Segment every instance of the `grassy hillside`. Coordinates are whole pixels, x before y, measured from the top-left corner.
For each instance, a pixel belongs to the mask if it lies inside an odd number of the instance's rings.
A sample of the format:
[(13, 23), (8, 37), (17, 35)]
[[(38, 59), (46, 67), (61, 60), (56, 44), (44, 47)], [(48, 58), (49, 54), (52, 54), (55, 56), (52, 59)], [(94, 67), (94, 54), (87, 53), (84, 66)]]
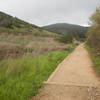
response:
[(44, 26), (43, 28), (48, 30), (54, 32), (62, 34), (69, 34), (76, 38), (85, 38), (85, 34), (87, 30), (87, 28), (82, 26), (72, 24), (62, 23), (56, 23), (58, 24), (47, 25), (49, 26)]
[[(0, 26), (9, 28), (20, 27), (18, 28), (27, 27), (33, 27), (33, 25), (28, 23), (24, 21), (19, 19), (16, 17), (11, 16), (2, 12), (0, 12)], [(34, 27), (38, 27), (36, 26), (34, 25)]]
[(19, 34), (23, 35), (24, 33), (24, 35), (28, 34), (32, 34), (38, 36), (36, 35), (45, 36), (53, 36), (57, 35), (55, 34), (52, 32), (51, 32), (44, 30), (37, 26), (29, 23), (17, 18), (18, 17), (14, 17), (2, 12), (0, 12), (0, 34), (4, 34), (5, 32), (5, 34), (9, 33), (12, 34), (10, 33), (17, 35)]
[(67, 49), (67, 45), (65, 44), (59, 43), (55, 38), (59, 37), (59, 35), (55, 33), (51, 32), (50, 32), (39, 27), (31, 24), (15, 17), (9, 15), (2, 12), (0, 12), (0, 59), (7, 58), (12, 58), (21, 57), (26, 55), (30, 55), (34, 56), (34, 55), (43, 53), (51, 51), (62, 50), (63, 50)]
[(28, 100), (37, 93), (39, 88), (41, 88), (41, 87), (43, 83), (49, 76), (54, 70), (61, 61), (75, 48), (75, 47), (76, 46), (65, 43), (59, 42), (56, 39), (61, 36), (58, 35), (58, 34), (42, 29), (34, 25), (30, 24), (15, 17), (10, 16), (4, 13), (0, 12), (0, 100)]

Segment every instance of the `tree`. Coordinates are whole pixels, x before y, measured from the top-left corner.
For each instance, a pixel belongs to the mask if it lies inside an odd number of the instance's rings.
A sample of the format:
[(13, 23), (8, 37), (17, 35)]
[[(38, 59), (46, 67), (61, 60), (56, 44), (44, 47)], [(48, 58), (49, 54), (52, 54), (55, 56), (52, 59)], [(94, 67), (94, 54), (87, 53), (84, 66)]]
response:
[(88, 41), (87, 39), (89, 46), (90, 44), (93, 49), (94, 49), (95, 53), (100, 54), (100, 7), (98, 8), (97, 8), (95, 13), (92, 15), (90, 19), (91, 23), (91, 27), (89, 28), (88, 35)]

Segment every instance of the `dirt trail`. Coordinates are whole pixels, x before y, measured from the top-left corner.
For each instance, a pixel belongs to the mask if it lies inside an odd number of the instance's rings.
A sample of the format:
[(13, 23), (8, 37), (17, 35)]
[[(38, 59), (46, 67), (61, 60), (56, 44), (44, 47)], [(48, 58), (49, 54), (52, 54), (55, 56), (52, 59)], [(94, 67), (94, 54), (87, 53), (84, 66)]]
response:
[(34, 98), (32, 99), (35, 100), (100, 100), (100, 87), (99, 89), (100, 83), (99, 79), (96, 75), (92, 67), (93, 65), (89, 56), (88, 53), (84, 47), (84, 44), (81, 44), (75, 49), (73, 53), (72, 53), (60, 64), (59, 65), (55, 71), (54, 71), (45, 84), (43, 89), (41, 89), (40, 93)]

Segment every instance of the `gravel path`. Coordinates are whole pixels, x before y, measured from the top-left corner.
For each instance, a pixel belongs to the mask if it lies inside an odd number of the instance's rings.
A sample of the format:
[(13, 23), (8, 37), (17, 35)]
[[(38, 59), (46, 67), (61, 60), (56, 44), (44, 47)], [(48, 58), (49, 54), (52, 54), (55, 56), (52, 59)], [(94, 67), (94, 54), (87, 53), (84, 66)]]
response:
[(99, 79), (96, 75), (92, 67), (93, 65), (87, 51), (84, 47), (84, 44), (81, 44), (75, 49), (73, 53), (72, 53), (66, 58), (65, 59), (57, 68), (52, 74), (46, 82), (45, 81), (44, 88), (41, 89), (39, 94), (31, 100), (100, 100), (100, 87), (99, 89), (100, 83)]

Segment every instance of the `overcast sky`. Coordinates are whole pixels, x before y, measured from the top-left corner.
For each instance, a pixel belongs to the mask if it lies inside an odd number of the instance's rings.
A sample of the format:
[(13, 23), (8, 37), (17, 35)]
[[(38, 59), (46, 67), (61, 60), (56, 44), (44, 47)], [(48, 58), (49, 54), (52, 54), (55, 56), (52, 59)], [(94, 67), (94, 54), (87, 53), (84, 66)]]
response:
[(0, 11), (6, 12), (7, 13), (13, 16), (15, 16), (29, 22), (34, 24), (37, 25), (42, 26), (54, 23), (69, 23), (83, 25), (88, 25), (88, 20), (91, 15), (95, 10), (97, 6), (100, 6), (100, 0), (0, 0)]

